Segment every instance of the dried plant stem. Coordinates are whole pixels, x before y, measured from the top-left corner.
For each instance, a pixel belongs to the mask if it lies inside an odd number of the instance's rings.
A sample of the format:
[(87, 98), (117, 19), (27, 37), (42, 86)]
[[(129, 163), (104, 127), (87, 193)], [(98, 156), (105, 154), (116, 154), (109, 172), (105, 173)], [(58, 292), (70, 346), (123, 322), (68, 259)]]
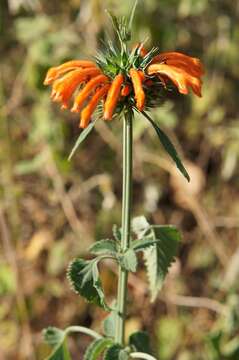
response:
[[(132, 113), (128, 111), (125, 115), (123, 129), (123, 183), (122, 206), (122, 228), (121, 249), (123, 253), (129, 248), (130, 244), (131, 211), (132, 193)], [(117, 297), (117, 309), (116, 322), (115, 341), (120, 344), (124, 346), (125, 328), (126, 307), (127, 295), (127, 291), (128, 273), (126, 270), (119, 266), (118, 294)]]

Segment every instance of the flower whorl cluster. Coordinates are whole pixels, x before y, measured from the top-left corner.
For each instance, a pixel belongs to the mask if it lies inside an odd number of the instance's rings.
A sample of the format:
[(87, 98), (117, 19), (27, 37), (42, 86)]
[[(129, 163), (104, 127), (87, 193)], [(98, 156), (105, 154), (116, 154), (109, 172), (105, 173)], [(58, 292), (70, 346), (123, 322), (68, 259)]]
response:
[(52, 85), (52, 90), (51, 97), (53, 101), (62, 102), (62, 108), (65, 109), (69, 107), (71, 98), (74, 96), (73, 106), (71, 108), (71, 112), (80, 112), (80, 123), (79, 125), (82, 129), (87, 127), (95, 110), (100, 102), (103, 101), (103, 116), (104, 120), (111, 120), (114, 114), (119, 114), (125, 107), (135, 109), (141, 112), (145, 109), (156, 105), (162, 90), (168, 89), (168, 84), (173, 83), (181, 94), (188, 94), (189, 87), (197, 96), (201, 97), (202, 76), (204, 72), (203, 67), (199, 59), (177, 52), (167, 52), (158, 54), (158, 48), (154, 48), (148, 53), (142, 44), (138, 44), (130, 52), (127, 47), (115, 48), (110, 41), (107, 51), (96, 57), (96, 62), (84, 60), (73, 60), (49, 69), (44, 82), (45, 85)]

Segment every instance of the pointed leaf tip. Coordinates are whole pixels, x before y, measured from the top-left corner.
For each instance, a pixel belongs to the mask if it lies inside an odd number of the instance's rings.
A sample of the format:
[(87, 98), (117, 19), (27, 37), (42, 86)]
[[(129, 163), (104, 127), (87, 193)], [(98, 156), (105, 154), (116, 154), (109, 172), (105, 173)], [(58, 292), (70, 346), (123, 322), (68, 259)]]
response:
[(169, 138), (163, 131), (151, 118), (145, 111), (142, 111), (143, 116), (149, 121), (155, 130), (158, 136), (161, 143), (166, 151), (175, 163), (177, 167), (182, 174), (187, 180), (189, 183), (190, 181), (190, 177), (179, 156), (176, 149), (173, 144)]
[(70, 161), (75, 153), (79, 146), (85, 139), (91, 131), (95, 125), (96, 120), (94, 121), (92, 121), (80, 134), (72, 150), (71, 151), (70, 155), (68, 157), (68, 161)]

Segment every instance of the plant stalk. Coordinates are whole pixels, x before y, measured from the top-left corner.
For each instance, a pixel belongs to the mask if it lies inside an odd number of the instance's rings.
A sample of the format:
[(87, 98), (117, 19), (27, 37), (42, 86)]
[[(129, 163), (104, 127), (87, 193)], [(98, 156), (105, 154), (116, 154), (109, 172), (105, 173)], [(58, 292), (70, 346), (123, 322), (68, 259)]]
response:
[[(132, 190), (132, 125), (133, 113), (128, 111), (125, 115), (123, 126), (123, 174), (122, 203), (122, 226), (121, 249), (123, 253), (130, 247), (131, 219)], [(115, 342), (124, 345), (125, 331), (126, 306), (127, 298), (128, 272), (120, 266), (119, 267), (118, 291), (117, 298), (117, 306), (115, 334)]]

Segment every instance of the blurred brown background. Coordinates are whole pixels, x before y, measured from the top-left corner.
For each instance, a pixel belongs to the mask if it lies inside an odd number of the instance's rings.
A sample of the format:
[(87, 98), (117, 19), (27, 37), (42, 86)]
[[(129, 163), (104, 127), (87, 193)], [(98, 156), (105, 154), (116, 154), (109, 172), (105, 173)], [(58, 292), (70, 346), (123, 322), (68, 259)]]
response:
[[(106, 31), (113, 33), (105, 11), (106, 7), (118, 14), (128, 14), (133, 1), (104, 0), (61, 1), (29, 0), (1, 0), (0, 13), (0, 241), (0, 359), (43, 359), (50, 350), (41, 341), (41, 329), (50, 325), (65, 327), (71, 324), (83, 324), (99, 330), (104, 313), (93, 306), (88, 305), (71, 291), (65, 276), (66, 266), (73, 257), (86, 254), (87, 246), (95, 240), (111, 236), (112, 224), (120, 224), (121, 206), (121, 124), (117, 120), (108, 125), (99, 120), (96, 129), (83, 144), (70, 163), (67, 157), (79, 133), (77, 116), (61, 110), (50, 102), (48, 89), (43, 87), (42, 82), (47, 69), (68, 59), (92, 57)], [(157, 357), (161, 360), (239, 360), (239, 298), (238, 294), (239, 252), (238, 228), (239, 204), (238, 197), (239, 191), (238, 174), (239, 144), (238, 110), (239, 91), (239, 2), (235, 0), (141, 0), (136, 15), (133, 43), (147, 39), (147, 47), (158, 45), (162, 51), (177, 50), (202, 59), (206, 69), (202, 99), (174, 94), (152, 115), (169, 135), (186, 161), (192, 180), (188, 185), (165, 154), (154, 132), (142, 118), (136, 118), (134, 124), (134, 215), (145, 214), (150, 221), (159, 224), (171, 223), (177, 225), (184, 235), (179, 256), (156, 303), (150, 305), (143, 268), (130, 281), (129, 314), (127, 334), (136, 329), (143, 329), (150, 332)], [(114, 265), (106, 263), (101, 269), (107, 296), (110, 300), (114, 298), (116, 278)], [(88, 338), (78, 337), (71, 343), (73, 359), (82, 359), (82, 350), (87, 345)]]

